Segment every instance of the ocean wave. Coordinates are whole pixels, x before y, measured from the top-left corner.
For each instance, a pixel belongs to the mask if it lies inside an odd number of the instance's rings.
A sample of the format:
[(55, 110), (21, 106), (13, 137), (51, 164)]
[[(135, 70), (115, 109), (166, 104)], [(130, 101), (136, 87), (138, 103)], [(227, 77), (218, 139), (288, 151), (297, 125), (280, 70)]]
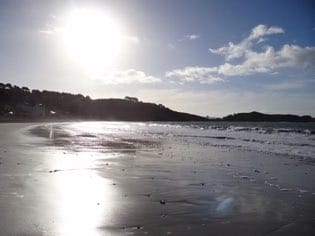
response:
[[(283, 122), (283, 123), (254, 122), (245, 122), (249, 126), (242, 126), (242, 122), (234, 122), (241, 125), (230, 124), (231, 122), (227, 123), (225, 122), (221, 122), (218, 124), (213, 125), (211, 122), (200, 122), (197, 125), (195, 121), (192, 124), (183, 122), (180, 127), (183, 127), (204, 130), (224, 130), (234, 132), (254, 132), (266, 134), (277, 133), (296, 133), (308, 135), (315, 135), (315, 123), (310, 123), (312, 127), (302, 127), (304, 126), (308, 126), (308, 123), (287, 123)], [(171, 124), (163, 125), (160, 126), (175, 128), (179, 128), (179, 125)], [(280, 125), (285, 126), (294, 126), (292, 127), (276, 127)], [(159, 125), (158, 123), (154, 125)], [(263, 126), (256, 126), (261, 125)]]
[[(247, 127), (241, 122), (233, 123), (233, 124), (221, 122), (220, 124), (215, 124), (200, 122), (201, 123), (183, 124), (181, 131), (177, 130), (181, 134), (174, 135), (175, 137), (186, 138), (186, 142), (192, 142), (199, 143), (202, 145), (214, 146), (224, 148), (235, 148), (243, 150), (254, 151), (284, 155), (293, 156), (300, 158), (315, 160), (315, 142), (314, 133), (315, 123), (306, 123), (302, 124), (298, 123), (263, 123), (265, 122), (247, 123)], [(170, 130), (171, 126), (168, 127)]]
[(232, 124), (223, 122), (219, 124), (206, 122), (183, 123), (179, 122), (161, 123), (144, 123), (120, 122), (112, 123), (108, 122), (88, 123), (72, 122), (74, 123), (56, 124), (47, 124), (38, 126), (32, 128), (31, 132), (36, 135), (41, 137), (50, 139), (50, 143), (54, 145), (71, 145), (76, 147), (93, 148), (93, 147), (102, 148), (117, 147), (111, 142), (117, 142), (121, 148), (132, 147), (136, 148), (139, 145), (144, 145), (144, 141), (129, 141), (132, 140), (154, 140), (173, 139), (171, 140), (187, 143), (193, 143), (204, 146), (205, 145), (229, 149), (234, 148), (245, 150), (293, 156), (305, 159), (311, 159), (315, 160), (315, 147), (314, 124), (274, 124), (270, 128), (270, 124), (262, 123), (248, 124), (246, 126), (240, 122)]

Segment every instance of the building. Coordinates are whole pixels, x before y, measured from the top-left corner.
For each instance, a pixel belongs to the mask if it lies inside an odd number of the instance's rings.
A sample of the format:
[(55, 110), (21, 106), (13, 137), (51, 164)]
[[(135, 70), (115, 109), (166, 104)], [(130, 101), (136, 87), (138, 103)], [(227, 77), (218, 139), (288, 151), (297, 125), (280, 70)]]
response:
[(138, 102), (139, 102), (138, 98), (134, 97), (125, 96), (125, 100), (137, 103)]

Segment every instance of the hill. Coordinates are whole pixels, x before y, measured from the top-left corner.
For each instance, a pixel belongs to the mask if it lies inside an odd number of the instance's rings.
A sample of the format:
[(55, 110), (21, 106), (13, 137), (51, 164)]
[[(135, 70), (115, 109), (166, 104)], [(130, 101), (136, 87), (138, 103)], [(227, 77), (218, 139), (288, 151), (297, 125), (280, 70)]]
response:
[(261, 122), (314, 122), (315, 120), (315, 119), (310, 116), (304, 115), (306, 116), (302, 116), (287, 114), (265, 114), (253, 111), (254, 112), (246, 113), (239, 113), (227, 116), (222, 118), (223, 121), (240, 121)]
[(203, 117), (186, 113), (178, 112), (172, 110), (160, 104), (140, 102), (137, 98), (127, 97), (124, 99), (92, 99), (88, 96), (84, 96), (80, 94), (74, 95), (74, 94), (49, 91), (30, 90), (29, 88), (25, 87), (12, 86), (11, 84), (6, 84), (0, 83), (0, 116), (1, 120), (34, 120), (57, 119), (71, 119), (94, 120), (108, 120), (131, 121), (204, 121), (209, 120)]

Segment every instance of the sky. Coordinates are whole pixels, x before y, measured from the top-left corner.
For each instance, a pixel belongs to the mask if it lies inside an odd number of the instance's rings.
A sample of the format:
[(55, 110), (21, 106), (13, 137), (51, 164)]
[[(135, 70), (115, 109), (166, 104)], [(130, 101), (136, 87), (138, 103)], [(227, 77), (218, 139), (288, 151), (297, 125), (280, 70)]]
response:
[(256, 111), (271, 113), (287, 113), (315, 115), (315, 1), (291, 0), (264, 1), (184, 0), (74, 1), (8, 1), (0, 0), (0, 82), (33, 88), (87, 95), (93, 98), (122, 98), (126, 96), (138, 97), (142, 101), (162, 104), (175, 110), (213, 117), (218, 117), (233, 113)]

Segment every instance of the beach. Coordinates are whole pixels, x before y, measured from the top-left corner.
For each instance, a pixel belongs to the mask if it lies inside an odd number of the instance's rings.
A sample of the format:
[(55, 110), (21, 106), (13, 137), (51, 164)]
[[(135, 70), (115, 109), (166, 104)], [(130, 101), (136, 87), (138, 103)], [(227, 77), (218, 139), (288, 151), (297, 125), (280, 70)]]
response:
[(257, 127), (247, 126), (243, 128), (213, 124), (200, 123), (100, 122), (59, 122), (54, 123), (0, 123), (0, 235), (315, 235), (315, 163), (313, 158), (315, 143), (314, 134), (307, 129), (266, 129), (262, 126)]

